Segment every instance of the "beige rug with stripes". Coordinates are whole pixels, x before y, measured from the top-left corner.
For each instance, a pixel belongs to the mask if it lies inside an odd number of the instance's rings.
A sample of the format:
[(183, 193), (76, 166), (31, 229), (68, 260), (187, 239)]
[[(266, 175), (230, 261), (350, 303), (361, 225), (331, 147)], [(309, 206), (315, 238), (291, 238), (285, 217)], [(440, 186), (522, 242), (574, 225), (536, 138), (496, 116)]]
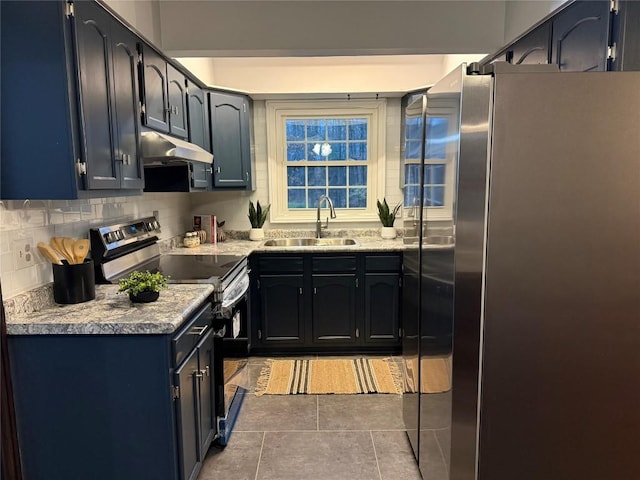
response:
[(279, 360), (269, 360), (263, 369), (258, 380), (255, 395), (333, 394), (363, 394), (370, 393), (401, 394), (403, 386), (401, 371), (397, 363), (389, 359), (374, 359), (356, 358), (354, 359)]
[(421, 376), (420, 389), (420, 393), (442, 393), (450, 390), (452, 383), (452, 376), (451, 372), (452, 366), (452, 359), (450, 355), (445, 357), (425, 357), (420, 360), (420, 371), (418, 368), (418, 358), (404, 359), (404, 368), (405, 392), (410, 393), (414, 393), (418, 391), (418, 377)]

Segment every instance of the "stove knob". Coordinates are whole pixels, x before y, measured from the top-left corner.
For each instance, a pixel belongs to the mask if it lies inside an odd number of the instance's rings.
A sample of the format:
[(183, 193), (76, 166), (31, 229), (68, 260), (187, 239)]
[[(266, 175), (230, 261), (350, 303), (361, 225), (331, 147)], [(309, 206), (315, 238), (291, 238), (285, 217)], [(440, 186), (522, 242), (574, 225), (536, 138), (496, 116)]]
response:
[(122, 231), (120, 230), (119, 230), (115, 232), (116, 234), (116, 239), (118, 240), (122, 240), (124, 239), (124, 235)]
[(158, 221), (154, 221), (153, 223), (154, 225), (154, 229), (159, 230), (160, 230), (160, 225)]
[(110, 232), (106, 234), (106, 238), (108, 243), (113, 243), (114, 241), (114, 236), (113, 232)]

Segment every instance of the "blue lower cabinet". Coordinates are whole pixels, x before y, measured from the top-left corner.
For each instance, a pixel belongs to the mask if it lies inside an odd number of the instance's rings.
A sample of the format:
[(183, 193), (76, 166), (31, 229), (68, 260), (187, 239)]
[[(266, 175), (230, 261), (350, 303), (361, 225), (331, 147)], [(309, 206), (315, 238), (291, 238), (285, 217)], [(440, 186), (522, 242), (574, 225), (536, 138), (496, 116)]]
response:
[[(210, 324), (210, 306), (205, 306), (175, 335), (36, 335), (8, 337), (18, 432), (25, 480), (142, 480), (192, 480), (196, 478), (208, 449), (216, 434), (216, 421), (214, 412), (213, 343), (211, 328), (203, 329), (203, 324)], [(181, 343), (175, 340), (180, 333), (185, 340)], [(197, 341), (183, 348), (194, 336)]]
[(401, 318), (402, 254), (394, 252), (376, 253), (344, 253), (330, 254), (292, 254), (280, 253), (252, 255), (252, 267), (253, 330), (252, 351), (256, 353), (350, 353), (361, 352), (392, 353), (400, 349)]

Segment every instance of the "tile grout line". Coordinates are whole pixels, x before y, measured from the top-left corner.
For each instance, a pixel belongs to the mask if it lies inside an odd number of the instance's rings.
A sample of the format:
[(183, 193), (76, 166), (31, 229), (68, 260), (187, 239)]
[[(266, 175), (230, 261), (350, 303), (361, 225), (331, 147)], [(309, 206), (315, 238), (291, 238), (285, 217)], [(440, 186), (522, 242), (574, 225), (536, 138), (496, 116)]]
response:
[(382, 475), (380, 469), (379, 461), (377, 455), (377, 453), (375, 445), (375, 441), (374, 441), (372, 432), (371, 430), (369, 431), (372, 444), (374, 452), (374, 456), (376, 461), (376, 464), (380, 480), (382, 480)]
[(263, 432), (263, 437), (261, 445), (260, 453), (259, 454), (258, 461), (256, 469), (256, 473), (254, 479), (255, 480), (259, 479), (258, 478), (259, 469), (262, 455), (265, 441), (266, 433), (268, 432), (264, 431), (266, 432)]

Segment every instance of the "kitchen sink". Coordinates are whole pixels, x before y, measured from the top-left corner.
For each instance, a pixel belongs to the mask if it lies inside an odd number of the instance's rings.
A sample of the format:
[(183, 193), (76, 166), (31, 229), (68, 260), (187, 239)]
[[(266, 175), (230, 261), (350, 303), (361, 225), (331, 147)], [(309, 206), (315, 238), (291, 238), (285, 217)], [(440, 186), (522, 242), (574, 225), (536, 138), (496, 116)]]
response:
[(347, 238), (286, 238), (282, 239), (275, 239), (267, 240), (263, 245), (267, 247), (302, 247), (325, 246), (355, 246), (359, 245), (357, 241), (353, 239)]
[[(441, 235), (436, 235), (423, 238), (422, 245), (427, 248), (443, 248), (450, 247), (454, 246), (455, 242), (455, 238), (453, 236)], [(419, 241), (418, 237), (405, 236), (403, 243), (409, 245), (416, 245)]]
[(454, 236), (428, 236), (424, 239), (424, 243), (428, 245), (454, 245)]

